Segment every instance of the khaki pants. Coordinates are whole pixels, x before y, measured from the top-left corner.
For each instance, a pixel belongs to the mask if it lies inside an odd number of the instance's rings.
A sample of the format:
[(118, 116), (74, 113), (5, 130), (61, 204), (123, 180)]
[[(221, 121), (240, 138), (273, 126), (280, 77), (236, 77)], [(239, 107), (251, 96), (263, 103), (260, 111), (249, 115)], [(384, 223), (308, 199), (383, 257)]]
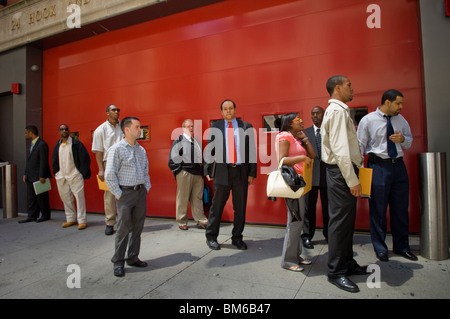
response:
[[(116, 223), (116, 203), (114, 195), (110, 192), (105, 190), (104, 195), (104, 202), (105, 218), (105, 222), (107, 226), (114, 226)], [(104, 166), (106, 169), (106, 161), (104, 161)]]
[[(64, 204), (64, 206), (67, 222), (73, 222), (77, 221), (79, 224), (87, 222), (86, 215), (86, 208), (84, 190), (84, 180), (81, 174), (79, 174), (74, 178), (68, 181), (66, 178), (56, 179), (58, 190), (60, 197)], [(75, 207), (74, 198), (76, 199), (76, 204), (77, 208)]]
[(114, 195), (110, 192), (105, 190), (104, 195), (104, 202), (105, 218), (105, 222), (107, 226), (114, 226), (116, 222), (116, 203)]
[(187, 225), (188, 219), (188, 203), (190, 203), (192, 215), (195, 221), (203, 223), (208, 222), (203, 210), (203, 189), (204, 185), (203, 176), (191, 174), (184, 170), (181, 170), (176, 176), (177, 185), (176, 202), (176, 221), (180, 226)]

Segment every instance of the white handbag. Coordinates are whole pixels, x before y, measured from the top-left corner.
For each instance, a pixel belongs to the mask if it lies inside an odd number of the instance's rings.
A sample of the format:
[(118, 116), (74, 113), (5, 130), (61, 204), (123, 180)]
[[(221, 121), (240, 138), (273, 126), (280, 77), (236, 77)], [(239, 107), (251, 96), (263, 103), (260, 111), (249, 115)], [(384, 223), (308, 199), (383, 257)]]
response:
[(285, 181), (281, 173), (281, 168), (283, 164), (284, 158), (282, 158), (277, 169), (270, 173), (268, 177), (267, 183), (267, 187), (266, 191), (267, 193), (267, 197), (276, 197), (291, 198), (296, 199), (300, 198), (304, 191), (304, 187), (299, 188), (297, 191), (293, 191), (289, 185)]

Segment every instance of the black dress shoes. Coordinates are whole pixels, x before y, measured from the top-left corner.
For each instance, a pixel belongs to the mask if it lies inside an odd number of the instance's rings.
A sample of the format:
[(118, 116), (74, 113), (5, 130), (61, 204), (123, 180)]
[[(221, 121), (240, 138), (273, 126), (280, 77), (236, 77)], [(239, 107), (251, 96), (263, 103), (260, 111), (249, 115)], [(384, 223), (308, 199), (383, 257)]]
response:
[(383, 262), (387, 262), (389, 261), (388, 254), (386, 253), (377, 253), (376, 251), (376, 255), (377, 259), (378, 259)]
[(247, 246), (245, 242), (241, 240), (235, 240), (237, 241), (232, 241), (232, 245), (233, 245), (238, 248), (236, 249), (243, 250), (247, 250)]
[(114, 268), (114, 276), (119, 277), (123, 277), (125, 275), (124, 268), (125, 267), (116, 267), (118, 268)]
[(213, 250), (220, 250), (220, 246), (216, 240), (208, 240), (207, 238), (206, 242), (209, 248)]
[(359, 266), (359, 265), (354, 268), (348, 271), (347, 274), (348, 275), (368, 275), (368, 274), (367, 270), (368, 266)]
[(18, 221), (18, 223), (25, 223), (32, 222), (36, 222), (36, 219), (32, 218), (26, 218), (26, 219)]
[(303, 246), (308, 249), (313, 249), (314, 247), (311, 240), (308, 238), (304, 238), (303, 241)]
[(418, 259), (411, 251), (407, 250), (406, 251), (400, 252), (395, 252), (394, 250), (394, 253), (402, 256), (407, 259), (414, 261), (417, 261)]
[(109, 236), (113, 234), (114, 234), (114, 227), (112, 226), (108, 226), (107, 224), (105, 231), (105, 235)]
[(138, 259), (137, 260), (137, 261), (133, 263), (126, 263), (130, 266), (135, 267), (144, 268), (148, 266), (147, 262), (144, 262)]
[(43, 222), (51, 219), (47, 217), (47, 218), (42, 217), (38, 219), (37, 220), (36, 222), (38, 223)]
[(339, 276), (337, 277), (328, 277), (328, 281), (336, 286), (341, 289), (350, 292), (354, 293), (359, 292), (359, 287), (347, 277), (345, 276)]

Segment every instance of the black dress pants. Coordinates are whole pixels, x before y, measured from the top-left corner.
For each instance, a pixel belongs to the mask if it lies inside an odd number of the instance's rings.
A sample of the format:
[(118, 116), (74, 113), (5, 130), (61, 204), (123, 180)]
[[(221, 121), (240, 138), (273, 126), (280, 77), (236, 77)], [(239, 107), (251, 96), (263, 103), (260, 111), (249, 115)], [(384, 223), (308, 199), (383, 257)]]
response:
[(234, 220), (232, 232), (232, 241), (241, 240), (245, 224), (245, 220), (248, 189), (248, 177), (241, 176), (241, 170), (239, 166), (234, 167), (228, 166), (228, 185), (221, 185), (214, 183), (214, 194), (208, 218), (208, 221), (205, 232), (207, 240), (216, 240), (219, 234), (220, 224), (224, 208), (231, 192), (234, 212)]
[(313, 186), (311, 190), (305, 195), (306, 203), (306, 212), (303, 225), (303, 232), (301, 236), (304, 239), (308, 239), (312, 240), (315, 234), (316, 224), (316, 210), (318, 197), (320, 192), (320, 196), (322, 208), (323, 226), (323, 234), (326, 239), (328, 238), (328, 194), (326, 186)]
[(353, 259), (353, 236), (356, 214), (356, 208), (357, 198), (352, 195), (340, 170), (337, 165), (327, 165), (327, 184), (328, 190), (329, 212), (328, 241), (328, 277), (335, 277), (344, 275), (358, 266), (357, 262)]
[(26, 181), (27, 191), (27, 211), (29, 219), (38, 219), (41, 212), (41, 219), (50, 219), (51, 215), (50, 207), (49, 202), (49, 192), (45, 192), (38, 195), (36, 195), (32, 182)]

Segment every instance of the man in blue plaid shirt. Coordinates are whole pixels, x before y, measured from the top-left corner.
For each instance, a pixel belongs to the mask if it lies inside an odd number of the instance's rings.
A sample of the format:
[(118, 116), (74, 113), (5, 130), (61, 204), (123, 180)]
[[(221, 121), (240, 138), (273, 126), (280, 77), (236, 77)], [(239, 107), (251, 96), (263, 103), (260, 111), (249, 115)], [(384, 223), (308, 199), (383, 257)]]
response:
[[(140, 251), (141, 235), (145, 220), (147, 207), (146, 202), (146, 196), (151, 186), (148, 171), (148, 161), (145, 149), (136, 141), (141, 135), (140, 120), (135, 117), (126, 117), (121, 122), (121, 128), (126, 137), (111, 147), (108, 152), (105, 174), (105, 181), (111, 193), (115, 196), (116, 200), (118, 217), (116, 237), (115, 238), (115, 252), (111, 260), (114, 265), (114, 276), (124, 276), (125, 253), (128, 245), (128, 255), (126, 261), (129, 266), (142, 267), (146, 267), (147, 263), (139, 260), (138, 256)], [(129, 238), (131, 232), (131, 238)]]

